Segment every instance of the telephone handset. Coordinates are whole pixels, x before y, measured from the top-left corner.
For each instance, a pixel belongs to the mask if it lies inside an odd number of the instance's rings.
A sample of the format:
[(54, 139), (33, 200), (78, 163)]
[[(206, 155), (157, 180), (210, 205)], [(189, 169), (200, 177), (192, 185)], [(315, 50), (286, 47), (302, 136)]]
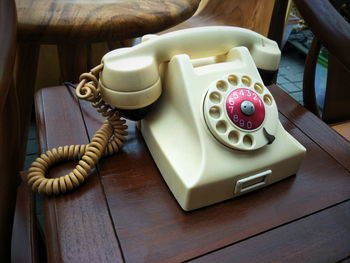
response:
[[(103, 57), (101, 65), (82, 75), (77, 90), (78, 97), (91, 101), (94, 107), (108, 119), (88, 145), (60, 147), (44, 154), (35, 161), (28, 175), (28, 183), (32, 185), (33, 190), (48, 194), (58, 194), (72, 189), (80, 185), (88, 175), (91, 168), (97, 163), (101, 156), (115, 153), (122, 145), (126, 134), (124, 120), (120, 119), (121, 115), (135, 119), (142, 119), (139, 123), (139, 127), (152, 156), (164, 179), (180, 205), (185, 210), (191, 210), (229, 199), (273, 183), (296, 173), (305, 155), (305, 148), (289, 134), (284, 129), (279, 121), (277, 107), (272, 95), (263, 83), (257, 68), (270, 71), (277, 70), (280, 58), (280, 52), (276, 43), (254, 32), (240, 28), (219, 26), (187, 29), (158, 36), (148, 36), (149, 39), (134, 47), (118, 49), (108, 53)], [(45, 172), (51, 164), (64, 158), (72, 159), (82, 156), (77, 166), (71, 173), (60, 178), (45, 179)]]
[(175, 55), (184, 54), (189, 55), (191, 59), (222, 55), (228, 53), (233, 47), (242, 46), (247, 47), (257, 67), (264, 70), (273, 71), (277, 71), (280, 59), (280, 50), (275, 42), (260, 35), (252, 31), (240, 28), (220, 26), (222, 27), (206, 27), (194, 28), (173, 32), (160, 36), (158, 36), (132, 48), (119, 49), (109, 52), (103, 57), (104, 67), (100, 81), (100, 84), (103, 91), (103, 97), (106, 102), (121, 109), (138, 109), (146, 106), (157, 100), (161, 93), (161, 85), (159, 69), (160, 64), (170, 61)]

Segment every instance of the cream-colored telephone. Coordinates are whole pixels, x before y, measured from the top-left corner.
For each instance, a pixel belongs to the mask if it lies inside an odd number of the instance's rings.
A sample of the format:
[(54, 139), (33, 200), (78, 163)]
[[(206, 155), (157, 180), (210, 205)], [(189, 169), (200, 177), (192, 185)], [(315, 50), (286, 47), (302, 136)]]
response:
[(103, 69), (100, 74), (99, 89), (103, 100), (112, 106), (117, 108), (126, 116), (136, 116), (141, 119), (139, 126), (146, 143), (162, 175), (183, 210), (191, 210), (219, 202), (254, 190), (273, 183), (296, 173), (305, 155), (305, 148), (284, 130), (279, 120), (276, 104), (272, 95), (263, 83), (257, 68), (268, 71), (277, 71), (280, 58), (280, 52), (276, 43), (254, 32), (240, 28), (219, 26), (187, 29), (158, 36), (147, 36), (141, 44), (130, 48), (117, 49), (106, 54), (102, 59)]

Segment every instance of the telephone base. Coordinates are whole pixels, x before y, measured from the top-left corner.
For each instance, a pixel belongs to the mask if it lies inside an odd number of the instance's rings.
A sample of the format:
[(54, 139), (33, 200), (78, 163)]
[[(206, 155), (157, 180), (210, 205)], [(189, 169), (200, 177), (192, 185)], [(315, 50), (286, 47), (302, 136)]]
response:
[[(280, 134), (272, 145), (266, 146), (269, 149), (263, 149), (249, 158), (249, 154), (237, 152), (226, 151), (231, 158), (230, 162), (225, 158), (220, 161), (220, 157), (208, 156), (202, 160), (198, 159), (187, 172), (178, 170), (172, 163), (168, 156), (172, 155), (160, 145), (158, 140), (145, 130), (149, 129), (145, 124), (141, 124), (145, 140), (153, 158), (156, 164), (168, 186), (183, 210), (188, 211), (211, 205), (226, 200), (245, 194), (277, 182), (288, 177), (296, 174), (304, 158), (305, 151), (296, 140), (287, 133), (282, 126), (278, 128)], [(281, 139), (281, 135), (285, 135), (286, 139)], [(187, 162), (181, 165), (188, 167)], [(198, 169), (192, 169), (194, 167)]]
[[(188, 211), (196, 209), (229, 199), (269, 185), (295, 174), (299, 168), (306, 152), (305, 148), (288, 133), (284, 129), (278, 118), (277, 106), (267, 88), (262, 85), (262, 81), (247, 49), (238, 47), (231, 50), (227, 56), (227, 60), (221, 63), (212, 63), (196, 66), (187, 55), (178, 55), (173, 57), (169, 63), (164, 64), (163, 91), (161, 98), (155, 103), (151, 112), (141, 122), (141, 131), (152, 156), (168, 186), (183, 210)], [(260, 92), (259, 96), (264, 99), (265, 116), (263, 122), (258, 128), (249, 130), (240, 128), (228, 119), (227, 113), (222, 114), (225, 110), (223, 99), (213, 96), (213, 102), (206, 103), (207, 94), (220, 94), (221, 98), (228, 99), (231, 90), (240, 90), (244, 87), (249, 90), (249, 95), (253, 94), (254, 86)], [(214, 86), (226, 82), (227, 91), (220, 91)], [(242, 82), (230, 84), (230, 78), (233, 74)], [(210, 116), (212, 108), (219, 108), (220, 115), (215, 113)], [(266, 131), (276, 138), (272, 141), (267, 138)], [(248, 77), (251, 82), (251, 86), (244, 82)]]

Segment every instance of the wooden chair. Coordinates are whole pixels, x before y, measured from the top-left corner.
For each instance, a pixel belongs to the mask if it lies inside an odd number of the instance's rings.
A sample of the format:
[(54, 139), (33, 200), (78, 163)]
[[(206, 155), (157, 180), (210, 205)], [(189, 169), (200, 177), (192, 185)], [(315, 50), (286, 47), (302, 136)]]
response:
[[(204, 26), (212, 26), (221, 25), (243, 27), (254, 31), (276, 41), (281, 46), (287, 9), (288, 5), (288, 0), (248, 0), (244, 1), (224, 0), (202, 0), (194, 16), (182, 23), (163, 32), (162, 33), (188, 28)], [(277, 71), (273, 71), (273, 72), (260, 70), (260, 73), (265, 84), (268, 85), (275, 83), (277, 76)]]
[(11, 233), (16, 197), (16, 189), (18, 181), (18, 162), (17, 164), (18, 143), (20, 132), (18, 104), (18, 95), (13, 83), (13, 78), (12, 74), (14, 65), (16, 48), (16, 12), (14, 4), (12, 0), (4, 0), (0, 2), (0, 36), (1, 40), (0, 57), (0, 144), (0, 165), (1, 169), (0, 176), (0, 184), (1, 188), (0, 193), (0, 257), (3, 262), (9, 262), (10, 258)]
[(172, 31), (180, 29), (203, 26), (225, 25), (230, 26), (236, 26), (250, 29), (270, 38), (280, 43), (282, 39), (288, 1), (284, 0), (248, 0), (244, 1), (224, 0), (202, 0), (194, 16), (182, 23), (164, 32)]
[[(74, 241), (77, 240), (75, 234), (82, 234), (82, 236), (86, 237), (85, 233), (94, 233), (90, 236), (93, 236), (96, 232), (101, 233), (98, 228), (106, 225), (103, 220), (106, 219), (108, 223), (110, 221), (108, 212), (111, 210), (106, 209), (107, 203), (108, 199), (104, 197), (104, 191), (101, 191), (101, 188), (99, 184), (104, 179), (102, 175), (98, 175), (98, 178), (96, 173), (94, 177), (90, 177), (89, 184), (86, 185), (84, 194), (82, 194), (84, 190), (80, 190), (80, 192), (76, 192), (75, 196), (62, 197), (53, 199), (44, 198), (46, 214), (46, 217), (48, 229), (52, 229), (52, 231), (47, 231), (48, 235), (47, 242), (49, 243), (48, 247), (52, 253), (51, 259), (60, 258), (64, 258), (58, 253), (67, 251), (71, 253), (66, 257), (68, 258), (72, 254), (78, 251), (83, 253), (89, 251), (89, 247), (82, 245), (87, 240), (79, 240), (79, 242), (75, 242), (74, 250), (69, 246), (69, 242), (65, 242), (66, 238)], [(89, 105), (86, 109), (86, 113), (93, 119), (87, 121), (88, 126), (84, 126), (85, 124), (82, 120), (81, 111), (76, 109), (80, 106), (73, 96), (69, 96), (70, 93), (65, 88), (59, 87), (55, 87), (57, 88), (44, 89), (39, 92), (36, 99), (36, 103), (38, 115), (38, 127), (40, 127), (39, 131), (41, 132), (40, 138), (42, 149), (45, 150), (45, 148), (50, 148), (54, 145), (61, 145), (63, 140), (64, 143), (70, 143), (66, 139), (72, 140), (75, 144), (86, 141), (88, 140), (86, 134), (87, 128), (92, 129), (88, 131), (89, 135), (96, 125), (100, 125), (97, 119), (94, 118), (95, 115), (90, 115), (90, 110), (94, 111)], [(169, 194), (167, 188), (163, 185), (161, 180), (159, 180), (157, 169), (154, 166), (153, 162), (150, 158), (149, 161), (153, 166), (148, 166), (148, 164), (145, 166), (145, 162), (130, 162), (133, 163), (139, 163), (139, 167), (142, 171), (145, 167), (151, 169), (145, 172), (144, 180), (148, 181), (149, 179), (153, 180), (152, 185), (153, 187), (155, 185), (159, 191), (159, 195), (153, 198), (154, 194), (152, 191), (151, 195), (152, 196), (151, 201), (155, 200), (153, 208), (157, 211), (164, 214), (164, 207), (168, 208), (173, 207), (174, 211), (171, 210), (171, 216), (175, 215), (174, 216), (175, 220), (181, 223), (184, 219), (183, 213), (177, 210), (176, 204), (173, 199)], [(278, 87), (273, 87), (274, 90), (280, 99), (279, 103), (283, 105), (289, 105), (289, 107), (285, 107), (285, 111), (289, 111), (290, 108), (293, 109), (292, 112), (284, 115), (281, 115), (287, 127), (292, 130), (297, 131), (297, 133), (303, 141), (308, 143), (308, 147), (310, 147), (312, 153), (316, 153), (321, 157), (324, 155), (328, 157), (328, 153), (322, 153), (321, 150), (315, 142), (307, 137), (301, 130), (297, 130), (293, 119), (293, 123), (289, 123), (290, 119), (295, 118), (297, 124), (298, 117), (305, 114), (302, 108), (298, 109), (297, 115), (295, 112), (295, 104), (292, 103), (290, 99), (288, 102), (288, 96), (283, 95)], [(77, 225), (71, 228), (67, 228), (68, 223), (70, 227), (77, 221), (73, 220), (64, 220), (66, 216), (71, 218), (75, 216), (74, 212), (80, 211), (81, 212), (89, 211), (88, 208), (92, 209), (94, 216), (97, 212), (98, 216), (96, 218), (103, 219), (96, 222), (96, 227), (93, 226), (95, 222), (91, 222), (91, 220), (82, 220), (82, 224), (80, 224), (80, 219)], [(65, 120), (62, 122), (56, 120), (52, 124), (45, 122), (45, 116), (51, 116), (57, 113), (55, 105), (59, 105), (59, 109), (60, 108), (64, 109), (64, 114), (59, 114), (62, 116), (70, 116), (70, 118), (61, 118)], [(226, 218), (230, 218), (225, 221), (225, 217), (223, 222), (232, 222), (232, 206), (227, 204), (223, 204), (225, 209), (226, 206), (226, 214), (222, 214), (225, 216), (227, 214)], [(312, 171), (314, 171), (314, 167), (311, 161), (309, 161), (307, 167), (306, 171), (303, 178), (308, 178), (312, 175)], [(98, 255), (100, 253), (108, 255), (105, 251), (112, 251), (111, 255), (117, 254), (118, 251), (112, 246), (110, 246), (114, 249), (109, 250), (108, 246), (103, 247), (106, 250), (101, 250), (94, 248), (99, 252), (95, 254)], [(257, 226), (253, 236), (255, 236), (255, 232), (258, 233), (264, 232), (264, 225), (259, 223), (259, 220), (255, 220), (258, 222), (257, 224), (251, 224), (249, 225)], [(189, 221), (182, 224), (174, 224), (178, 229), (184, 226), (187, 228), (185, 229), (180, 229), (181, 234), (185, 233), (190, 228), (185, 226), (188, 226), (190, 223)], [(73, 133), (69, 130), (62, 132), (61, 133), (62, 129), (56, 129), (64, 122), (64, 128), (75, 129), (77, 130)], [(132, 153), (133, 156), (140, 157), (143, 161), (145, 156), (148, 158), (145, 154), (143, 147), (140, 153), (134, 154)], [(103, 206), (101, 210), (96, 210), (95, 202), (91, 202), (91, 200), (95, 201), (100, 200)], [(272, 192), (270, 188), (270, 194), (271, 200), (278, 200), (278, 198), (274, 198), (276, 194), (278, 195), (281, 191), (273, 191)], [(121, 188), (123, 192), (127, 195), (132, 192), (133, 189)], [(101, 245), (102, 242), (89, 242), (92, 250), (95, 245)], [(286, 184), (284, 187), (287, 191), (283, 191), (287, 193), (293, 185)], [(319, 208), (310, 206), (310, 208), (306, 207), (311, 210), (306, 212), (308, 214), (310, 213)], [(110, 167), (114, 173), (113, 167), (117, 164), (112, 160), (110, 163)], [(254, 209), (248, 209), (252, 207), (248, 203), (247, 215), (252, 211), (257, 211)], [(164, 202), (169, 202), (169, 205), (163, 203), (158, 207), (159, 200), (163, 200), (167, 200)], [(231, 230), (238, 229), (235, 224), (228, 224), (231, 228)], [(113, 235), (113, 228), (105, 228), (111, 231), (106, 231), (106, 233)], [(202, 225), (201, 228), (205, 234), (207, 227)], [(133, 176), (126, 176), (125, 178), (128, 180), (133, 180)], [(296, 195), (292, 195), (289, 199), (296, 203), (294, 200)], [(110, 240), (106, 236), (102, 236), (106, 243)], [(340, 178), (345, 178), (347, 177), (342, 175), (346, 173), (344, 171), (343, 174), (337, 175)], [(221, 207), (217, 208), (214, 207), (216, 210), (210, 214), (215, 214), (215, 211), (220, 211)], [(244, 221), (242, 224), (242, 220), (237, 220), (240, 222), (237, 224), (247, 225)], [(289, 220), (290, 219), (281, 221), (283, 226)], [(276, 226), (272, 225), (267, 227), (270, 229), (274, 229)], [(142, 183), (136, 187), (142, 190)], [(126, 235), (131, 236), (133, 232), (129, 231)], [(143, 244), (147, 245), (147, 242), (138, 242), (139, 244)], [(130, 248), (135, 247), (130, 241)], [(66, 167), (58, 172), (64, 172), (64, 169), (67, 169), (67, 165)], [(254, 204), (255, 206), (255, 201), (251, 200), (250, 204)], [(323, 181), (325, 177), (319, 181), (325, 185)], [(267, 209), (258, 209), (258, 211), (265, 211)], [(225, 233), (225, 231), (216, 231), (214, 232)], [(137, 253), (129, 252), (132, 254), (139, 256)], [(223, 240), (224, 234), (222, 238), (218, 238), (219, 241)], [(238, 213), (237, 219), (242, 215)], [(74, 233), (68, 231), (72, 228)], [(121, 196), (117, 192), (116, 197)], [(68, 234), (62, 237), (62, 233)], [(133, 209), (125, 210), (128, 211), (134, 211)], [(269, 212), (262, 213), (263, 216)], [(197, 230), (191, 232), (196, 234)], [(188, 248), (185, 241), (184, 246)], [(53, 118), (49, 118), (50, 121), (54, 120)], [(130, 163), (123, 160), (123, 163)], [(127, 185), (134, 185), (128, 182)], [(145, 208), (149, 207), (148, 202)], [(61, 244), (68, 244), (67, 247)], [(332, 157), (329, 161), (334, 161)], [(139, 180), (140, 176), (137, 176), (137, 180)], [(70, 202), (75, 202), (72, 206)], [(84, 137), (80, 134), (85, 134), (85, 137)], [(122, 207), (126, 208), (128, 204)], [(97, 211), (106, 211), (101, 213)], [(300, 183), (300, 179), (296, 181)], [(306, 182), (310, 182), (310, 180), (306, 180)], [(310, 189), (314, 189), (314, 186), (310, 188)], [(139, 191), (135, 188), (135, 192)], [(308, 190), (304, 192), (308, 194)], [(214, 226), (219, 224), (211, 224)], [(90, 228), (84, 226), (92, 226)], [(168, 251), (172, 251), (172, 249), (168, 249)], [(50, 101), (54, 102), (51, 105)], [(242, 207), (245, 207), (242, 202)], [(80, 249), (81, 246), (85, 249)], [(84, 109), (82, 112), (85, 112), (85, 107)], [(335, 167), (340, 170), (338, 166)], [(236, 210), (239, 212), (240, 208)], [(209, 220), (208, 223), (213, 222)], [(92, 239), (88, 241), (95, 240), (96, 239)], [(147, 246), (145, 250), (147, 253)], [(193, 219), (188, 219), (191, 220), (193, 223)], [(60, 97), (60, 100), (56, 99)], [(79, 119), (79, 122), (75, 121)], [(68, 124), (72, 122), (72, 125)], [(102, 168), (108, 170), (108, 168)], [(159, 196), (163, 194), (165, 196)], [(319, 200), (316, 197), (315, 200)], [(87, 203), (90, 206), (86, 206)], [(129, 218), (128, 216), (123, 218)], [(89, 219), (91, 217), (85, 217)], [(138, 238), (138, 236), (132, 236)], [(242, 238), (246, 240), (246, 237)], [(289, 207), (287, 206), (281, 206), (284, 207)], [(139, 141), (142, 142), (142, 139)], [(103, 215), (104, 217), (99, 216)], [(232, 241), (229, 242), (232, 244)], [(159, 183), (159, 187), (157, 186)], [(123, 204), (126, 202), (122, 202)], [(269, 214), (267, 218), (270, 216)], [(189, 251), (192, 249), (188, 249)]]
[[(329, 2), (328, 0), (294, 0), (295, 4), (304, 19), (306, 23), (314, 34), (314, 38), (309, 51), (305, 62), (303, 95), (305, 107), (330, 125), (338, 132), (350, 141), (350, 88), (350, 54), (349, 50), (350, 44), (350, 25)], [(317, 105), (315, 93), (315, 71), (317, 59), (322, 44), (328, 51), (328, 69), (327, 84), (323, 109), (319, 110), (319, 105)]]
[[(19, 98), (21, 95), (14, 83), (13, 73), (16, 53), (17, 20), (15, 4), (13, 0), (4, 0), (0, 2), (0, 36), (1, 40), (0, 57), (0, 163), (1, 170), (0, 175), (0, 257), (2, 262), (32, 262), (36, 258), (32, 252), (35, 247), (35, 233), (34, 196), (23, 182), (17, 190), (20, 181), (19, 171), (20, 169), (20, 160), (25, 157), (20, 155), (20, 145), (23, 134), (23, 117), (20, 113), (20, 109)], [(11, 258), (11, 245), (13, 258)]]

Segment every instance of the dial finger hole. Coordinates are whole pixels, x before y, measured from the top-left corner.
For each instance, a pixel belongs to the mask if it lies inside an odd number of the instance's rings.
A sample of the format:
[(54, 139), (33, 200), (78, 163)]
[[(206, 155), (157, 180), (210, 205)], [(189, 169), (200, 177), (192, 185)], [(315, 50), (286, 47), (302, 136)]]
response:
[(246, 134), (243, 138), (243, 143), (246, 147), (250, 148), (253, 144), (253, 141), (251, 136), (247, 135)]
[(238, 142), (239, 138), (239, 133), (236, 131), (231, 131), (228, 136), (229, 141), (234, 144), (236, 144)]
[(255, 83), (254, 86), (255, 91), (256, 91), (261, 94), (262, 92), (263, 94), (264, 89), (263, 85), (260, 83)]
[(236, 86), (238, 83), (238, 77), (235, 75), (229, 75), (228, 78), (229, 83), (232, 85)]
[(209, 115), (214, 118), (217, 119), (220, 117), (221, 113), (221, 111), (219, 107), (215, 106), (214, 106), (210, 108), (209, 111)]
[(217, 92), (212, 92), (209, 97), (211, 102), (216, 103), (216, 104), (220, 103), (221, 99), (221, 95)]
[(242, 78), (242, 82), (244, 86), (248, 86), (247, 87), (251, 85), (251, 81), (250, 77), (246, 76), (243, 76)]
[(216, 86), (220, 91), (225, 92), (227, 89), (227, 83), (224, 81), (221, 80), (217, 82), (216, 85)]
[(264, 95), (263, 99), (265, 104), (269, 105), (269, 107), (272, 103), (272, 101), (273, 101), (271, 96), (267, 94), (265, 95)]
[(221, 133), (225, 133), (227, 129), (227, 125), (226, 122), (221, 120), (222, 121), (219, 121), (216, 125), (216, 129)]

